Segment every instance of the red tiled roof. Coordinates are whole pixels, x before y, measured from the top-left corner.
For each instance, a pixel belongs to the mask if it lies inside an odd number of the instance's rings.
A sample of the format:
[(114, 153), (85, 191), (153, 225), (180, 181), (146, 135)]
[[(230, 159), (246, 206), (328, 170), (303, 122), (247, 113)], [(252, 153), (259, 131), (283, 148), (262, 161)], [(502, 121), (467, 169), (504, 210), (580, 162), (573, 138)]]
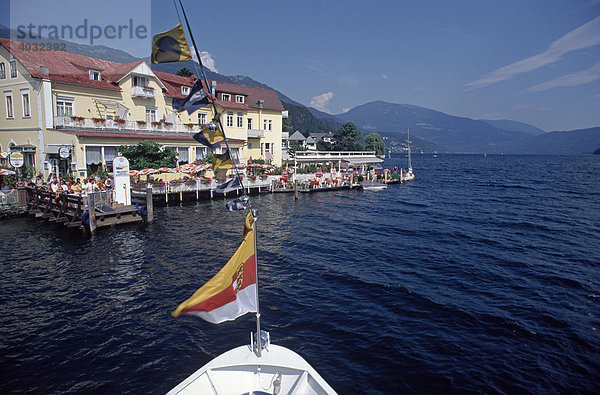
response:
[(224, 108), (244, 108), (259, 109), (259, 99), (264, 101), (262, 108), (272, 110), (285, 111), (275, 91), (271, 89), (260, 88), (241, 85), (218, 81), (216, 84), (216, 91), (243, 95), (245, 96), (245, 103), (225, 102), (218, 100), (217, 103)]
[[(4, 46), (27, 70), (33, 77), (38, 79), (47, 78), (54, 81), (114, 90), (121, 90), (116, 82), (144, 61), (133, 62), (124, 64), (85, 56), (62, 51), (29, 51), (20, 48), (21, 42), (0, 38), (0, 45)], [(216, 91), (245, 96), (245, 103), (236, 103), (234, 97), (232, 102), (215, 101), (221, 108), (245, 110), (259, 108), (259, 100), (263, 100), (262, 108), (270, 110), (285, 111), (275, 91), (270, 89), (259, 88), (217, 81), (216, 86)], [(196, 77), (185, 77), (153, 70), (156, 75), (166, 87), (165, 96), (172, 98), (182, 98), (186, 96), (181, 93), (181, 85), (192, 87)], [(96, 70), (101, 72), (101, 81), (94, 81), (89, 79), (89, 70)], [(49, 71), (48, 76), (42, 74), (39, 66), (47, 66)], [(203, 84), (205, 91), (211, 91), (207, 87)], [(212, 89), (212, 81), (208, 82)]]
[[(48, 51), (42, 51), (26, 50), (25, 47), (20, 48), (20, 42), (2, 38), (0, 38), (0, 44), (6, 48), (27, 70), (34, 78), (47, 78), (54, 81), (62, 82), (114, 90), (120, 90), (113, 79), (108, 77), (118, 74), (124, 75), (123, 70), (129, 71), (139, 64), (139, 62), (124, 64), (89, 57), (56, 50)], [(94, 81), (89, 79), (89, 70), (96, 70), (101, 72), (101, 81)], [(39, 66), (47, 66), (49, 71), (48, 76), (42, 74)]]
[(156, 71), (152, 70), (156, 75), (163, 83), (167, 89), (165, 93), (164, 91), (165, 96), (172, 98), (184, 98), (188, 95), (181, 94), (181, 87), (184, 86), (192, 87), (195, 81), (195, 76), (185, 77), (181, 76), (164, 72)]

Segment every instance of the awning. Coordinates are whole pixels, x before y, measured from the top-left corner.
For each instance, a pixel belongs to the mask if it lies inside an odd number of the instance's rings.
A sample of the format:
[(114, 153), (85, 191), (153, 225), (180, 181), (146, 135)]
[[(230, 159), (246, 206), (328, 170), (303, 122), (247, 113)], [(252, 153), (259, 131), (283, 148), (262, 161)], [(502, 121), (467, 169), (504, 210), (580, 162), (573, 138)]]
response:
[(13, 146), (12, 149), (14, 151), (33, 152), (35, 152), (37, 147), (31, 144), (23, 144), (25, 145), (21, 145)]
[(353, 165), (357, 164), (376, 163), (380, 163), (384, 161), (383, 159), (376, 157), (362, 157), (360, 158), (346, 158), (342, 159), (343, 161)]
[(86, 155), (86, 163), (87, 165), (94, 164), (100, 164), (102, 163), (101, 152), (101, 147), (93, 146), (87, 146), (85, 147)]
[(45, 148), (45, 154), (59, 154), (59, 152), (60, 148), (65, 147), (69, 148), (70, 150), (71, 146), (69, 145), (47, 145)]

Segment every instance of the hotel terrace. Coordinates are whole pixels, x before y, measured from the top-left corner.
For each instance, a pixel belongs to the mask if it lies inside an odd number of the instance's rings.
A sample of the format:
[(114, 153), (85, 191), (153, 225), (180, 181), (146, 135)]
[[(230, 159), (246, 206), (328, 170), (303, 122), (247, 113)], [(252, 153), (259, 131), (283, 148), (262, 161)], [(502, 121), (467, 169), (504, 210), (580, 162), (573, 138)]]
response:
[[(191, 137), (214, 118), (210, 104), (189, 116), (186, 112), (177, 113), (172, 108), (172, 98), (185, 98), (194, 83), (193, 78), (153, 71), (145, 61), (123, 64), (60, 51), (28, 51), (16, 41), (0, 38), (0, 94), (3, 102), (0, 106), (0, 152), (21, 151), (27, 164), (46, 177), (50, 174), (68, 174), (78, 177), (86, 176), (88, 168), (94, 169), (101, 165), (109, 169), (120, 145), (152, 141), (177, 152), (179, 164), (202, 160), (210, 151)], [(205, 92), (210, 91), (214, 97), (233, 156), (242, 165), (250, 159), (263, 159), (279, 166), (282, 160), (282, 120), (287, 114), (275, 91), (222, 82), (209, 81), (209, 87), (204, 86)]]

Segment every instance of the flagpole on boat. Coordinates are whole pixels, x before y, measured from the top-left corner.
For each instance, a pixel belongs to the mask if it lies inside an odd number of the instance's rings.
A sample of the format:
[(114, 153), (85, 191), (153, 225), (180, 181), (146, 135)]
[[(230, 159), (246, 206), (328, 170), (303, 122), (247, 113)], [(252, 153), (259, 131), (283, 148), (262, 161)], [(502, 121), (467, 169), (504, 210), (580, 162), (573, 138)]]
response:
[(261, 329), (260, 324), (260, 320), (259, 295), (258, 267), (257, 250), (257, 235), (256, 226), (258, 209), (251, 209), (253, 218), (254, 238), (254, 251), (255, 269), (256, 291), (256, 326), (257, 334), (256, 338), (257, 348), (257, 356), (261, 358), (262, 348)]
[[(184, 8), (181, 0), (179, 2), (187, 28), (200, 66), (201, 77), (206, 87), (207, 92), (206, 93), (209, 98), (212, 105), (215, 115), (213, 122), (216, 120), (223, 134), (223, 138), (232, 161), (233, 168), (235, 169), (235, 175), (239, 183), (242, 190), (242, 194), (245, 195), (245, 191), (240, 172), (231, 155), (231, 150), (223, 128), (219, 113), (216, 106), (215, 102), (215, 98), (209, 93), (209, 87), (207, 78), (204, 71), (204, 67), (196, 44), (194, 36), (192, 31)], [(239, 152), (238, 154), (238, 161), (239, 159)], [(176, 4), (175, 6), (176, 10), (177, 10)]]

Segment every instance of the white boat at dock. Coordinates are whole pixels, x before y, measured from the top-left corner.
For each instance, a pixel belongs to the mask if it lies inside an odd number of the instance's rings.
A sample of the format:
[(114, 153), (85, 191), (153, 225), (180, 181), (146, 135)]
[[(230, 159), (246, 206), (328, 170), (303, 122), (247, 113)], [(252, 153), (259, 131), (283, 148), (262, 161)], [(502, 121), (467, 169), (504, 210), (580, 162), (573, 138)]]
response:
[(373, 191), (386, 189), (389, 186), (385, 183), (384, 183), (372, 180), (364, 180), (366, 181), (362, 181), (360, 185), (363, 190), (369, 190)]
[(408, 128), (407, 133), (407, 139), (408, 159), (408, 168), (406, 172), (402, 174), (402, 181), (409, 181), (414, 180), (415, 176), (413, 172), (413, 170), (411, 160), (411, 159), (410, 139), (409, 134), (410, 132)]

